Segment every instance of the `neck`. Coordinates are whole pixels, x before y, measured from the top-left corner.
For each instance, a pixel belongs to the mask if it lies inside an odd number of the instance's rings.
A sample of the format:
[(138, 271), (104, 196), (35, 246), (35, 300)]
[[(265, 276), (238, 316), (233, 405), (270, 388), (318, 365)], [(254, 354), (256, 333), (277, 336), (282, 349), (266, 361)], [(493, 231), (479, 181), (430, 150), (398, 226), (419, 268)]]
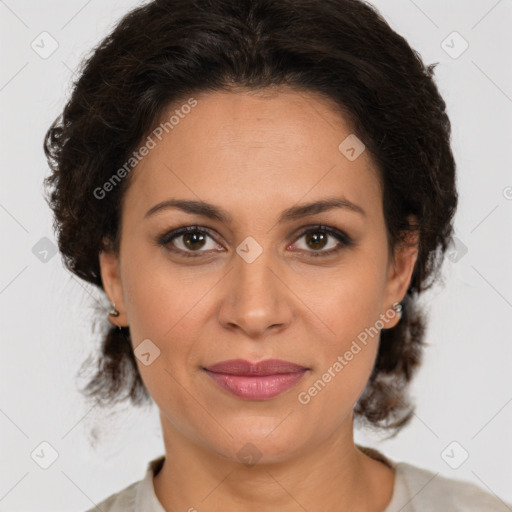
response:
[(300, 509), (334, 511), (346, 509), (364, 512), (381, 512), (391, 500), (394, 481), (394, 471), (383, 463), (375, 460), (361, 452), (353, 443), (352, 417), (321, 445), (316, 446), (292, 458), (274, 463), (247, 465), (204, 448), (185, 437), (161, 416), (166, 456), (163, 466), (153, 480), (156, 495), (166, 510), (213, 512), (243, 510), (249, 512), (270, 512), (278, 509), (282, 512), (295, 512)]

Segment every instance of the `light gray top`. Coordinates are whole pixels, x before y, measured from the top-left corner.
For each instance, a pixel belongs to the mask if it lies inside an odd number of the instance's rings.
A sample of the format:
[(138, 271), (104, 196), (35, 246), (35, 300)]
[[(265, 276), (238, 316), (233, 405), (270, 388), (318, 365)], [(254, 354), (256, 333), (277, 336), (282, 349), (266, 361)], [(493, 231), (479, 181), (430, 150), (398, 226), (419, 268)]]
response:
[[(496, 496), (485, 491), (475, 484), (444, 477), (425, 469), (403, 462), (393, 462), (376, 450), (358, 445), (359, 449), (368, 455), (387, 464), (395, 470), (395, 479), (393, 493), (391, 501), (383, 512), (512, 512), (512, 504), (506, 503)], [(155, 493), (153, 485), (153, 475), (157, 473), (163, 464), (164, 455), (149, 462), (143, 479), (133, 483), (117, 493), (110, 496), (86, 512), (166, 512)]]

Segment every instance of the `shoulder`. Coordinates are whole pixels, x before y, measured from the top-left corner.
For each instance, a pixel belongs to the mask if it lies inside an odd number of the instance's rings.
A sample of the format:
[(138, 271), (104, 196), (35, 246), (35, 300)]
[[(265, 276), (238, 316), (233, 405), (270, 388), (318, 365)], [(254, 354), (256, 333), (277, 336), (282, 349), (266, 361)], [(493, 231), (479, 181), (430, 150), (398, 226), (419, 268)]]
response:
[(153, 483), (153, 476), (161, 469), (165, 456), (163, 455), (150, 461), (147, 466), (144, 478), (129, 485), (120, 491), (107, 497), (107, 498), (85, 512), (97, 512), (99, 509), (102, 512), (165, 512), (158, 500), (154, 492)]
[(137, 492), (142, 482), (142, 480), (133, 483), (120, 491), (111, 495), (93, 507), (87, 510), (86, 512), (96, 512), (100, 510), (103, 512), (134, 512)]
[(387, 464), (395, 470), (395, 481), (391, 501), (383, 512), (437, 512), (441, 511), (460, 512), (512, 512), (512, 504), (504, 502), (501, 498), (473, 483), (443, 476), (438, 472), (433, 472), (424, 468), (404, 462), (393, 461), (374, 448), (357, 445), (359, 449), (368, 455)]
[[(403, 462), (395, 462), (397, 496), (393, 496), (392, 502), (402, 498), (405, 502), (401, 504), (402, 512), (431, 512), (437, 511), (442, 507), (453, 512), (470, 512), (474, 511), (499, 512), (510, 512), (512, 506), (506, 503), (499, 498), (473, 483), (449, 478), (423, 468)], [(399, 501), (394, 505), (400, 505)]]

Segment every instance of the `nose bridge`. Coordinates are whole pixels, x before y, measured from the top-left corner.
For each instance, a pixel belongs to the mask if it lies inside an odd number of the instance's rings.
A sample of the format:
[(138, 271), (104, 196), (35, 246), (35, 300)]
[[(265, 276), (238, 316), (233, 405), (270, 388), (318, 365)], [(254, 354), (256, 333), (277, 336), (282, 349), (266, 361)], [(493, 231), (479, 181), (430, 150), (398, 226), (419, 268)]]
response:
[[(258, 256), (253, 260), (245, 259), (242, 255), (236, 263), (235, 274), (234, 278), (237, 280), (237, 285), (241, 285), (242, 291), (244, 287), (251, 292), (251, 296), (257, 297), (258, 295), (272, 293), (273, 284), (272, 281), (276, 279), (274, 270), (272, 271), (272, 253), (271, 249), (267, 248)], [(243, 250), (242, 243), (240, 249), (241, 252)], [(249, 298), (249, 293), (244, 295)], [(251, 247), (249, 250), (252, 251)]]
[(233, 269), (229, 274), (229, 280), (226, 285), (221, 312), (220, 320), (224, 323), (238, 326), (249, 334), (256, 335), (265, 331), (268, 327), (289, 322), (289, 306), (286, 296), (286, 288), (276, 275), (273, 251), (269, 248), (257, 247), (253, 240), (247, 240), (238, 246)]

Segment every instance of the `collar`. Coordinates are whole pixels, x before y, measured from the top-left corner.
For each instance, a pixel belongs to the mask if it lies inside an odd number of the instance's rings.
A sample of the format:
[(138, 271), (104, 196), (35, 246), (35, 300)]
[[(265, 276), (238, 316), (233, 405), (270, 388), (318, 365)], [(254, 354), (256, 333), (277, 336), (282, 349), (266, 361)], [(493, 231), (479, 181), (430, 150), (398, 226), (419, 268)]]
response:
[[(148, 463), (145, 476), (138, 487), (135, 500), (135, 512), (166, 512), (156, 495), (153, 483), (153, 478), (161, 469), (165, 459), (165, 455), (161, 455)], [(394, 462), (375, 449), (356, 444), (356, 447), (365, 454), (377, 460), (382, 462), (395, 470), (395, 482), (393, 494), (391, 501), (384, 512), (398, 510), (398, 498), (406, 491), (401, 476), (402, 465)]]
[(153, 476), (159, 472), (165, 459), (165, 454), (155, 459), (151, 460), (148, 464), (145, 476), (138, 487), (135, 500), (135, 507), (134, 512), (166, 512), (156, 495), (153, 483)]

